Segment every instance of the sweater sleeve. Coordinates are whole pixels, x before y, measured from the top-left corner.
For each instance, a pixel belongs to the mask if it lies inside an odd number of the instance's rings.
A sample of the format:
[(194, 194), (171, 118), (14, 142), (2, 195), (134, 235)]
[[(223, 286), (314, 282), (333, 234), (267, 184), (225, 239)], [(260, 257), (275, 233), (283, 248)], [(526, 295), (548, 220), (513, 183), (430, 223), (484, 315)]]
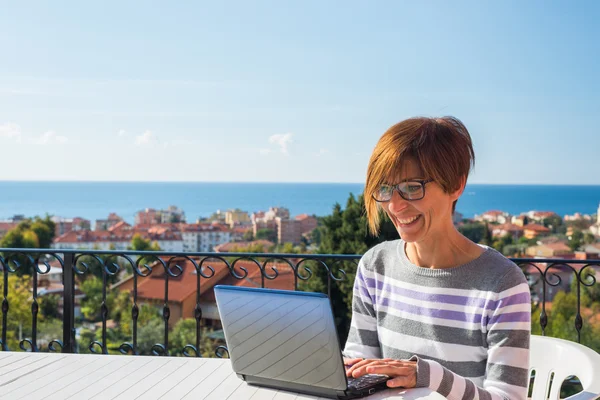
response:
[(377, 332), (377, 320), (375, 310), (375, 281), (370, 272), (365, 269), (364, 256), (360, 261), (358, 266), (353, 288), (352, 317), (350, 330), (344, 351), (344, 356), (349, 357), (377, 358), (381, 358), (381, 352)]
[(481, 387), (477, 386), (470, 380), (454, 373), (437, 362), (415, 356), (410, 359), (417, 362), (417, 387), (427, 387), (438, 392), (451, 400), (469, 400), (473, 399), (490, 400), (517, 400), (526, 399), (529, 379), (529, 355), (531, 308), (529, 287), (521, 271), (516, 268), (506, 274), (499, 284), (499, 289), (494, 299), (490, 299), (486, 305), (487, 312), (483, 315), (483, 323), (487, 332), (487, 354), (486, 373)]

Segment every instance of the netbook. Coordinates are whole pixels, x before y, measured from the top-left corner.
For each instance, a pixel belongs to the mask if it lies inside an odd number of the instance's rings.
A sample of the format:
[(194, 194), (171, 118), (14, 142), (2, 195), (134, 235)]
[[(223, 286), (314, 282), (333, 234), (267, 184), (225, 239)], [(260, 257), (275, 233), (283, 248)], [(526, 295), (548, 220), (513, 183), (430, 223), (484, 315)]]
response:
[(360, 398), (386, 388), (387, 375), (366, 375), (357, 379), (347, 378), (329, 299), (326, 294), (217, 285), (214, 290), (228, 350), (234, 372), (249, 384), (338, 399)]

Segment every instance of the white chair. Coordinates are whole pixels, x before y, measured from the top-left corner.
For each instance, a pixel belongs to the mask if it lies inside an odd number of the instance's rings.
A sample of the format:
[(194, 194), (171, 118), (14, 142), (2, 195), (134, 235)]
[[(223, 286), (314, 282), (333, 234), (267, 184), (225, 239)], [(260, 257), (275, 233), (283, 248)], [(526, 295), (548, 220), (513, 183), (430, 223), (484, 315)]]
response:
[[(583, 391), (567, 398), (571, 400), (585, 400), (600, 399), (600, 355), (593, 350), (578, 343), (555, 338), (531, 335), (530, 372), (535, 369), (535, 378), (531, 400), (558, 400), (560, 395), (560, 388), (564, 380), (573, 374), (578, 377), (583, 387)], [(554, 375), (549, 397), (546, 397), (551, 383), (552, 372)]]

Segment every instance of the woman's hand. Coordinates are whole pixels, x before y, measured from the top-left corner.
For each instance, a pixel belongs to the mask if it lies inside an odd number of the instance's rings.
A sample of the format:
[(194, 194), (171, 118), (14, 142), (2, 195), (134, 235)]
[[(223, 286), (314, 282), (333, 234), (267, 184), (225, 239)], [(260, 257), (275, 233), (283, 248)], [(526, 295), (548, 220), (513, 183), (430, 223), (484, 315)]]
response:
[(417, 363), (412, 361), (389, 359), (380, 359), (344, 358), (344, 364), (348, 367), (346, 371), (347, 376), (355, 378), (368, 374), (382, 374), (391, 377), (387, 382), (387, 386), (392, 388), (397, 387), (412, 388), (416, 386), (417, 372)]

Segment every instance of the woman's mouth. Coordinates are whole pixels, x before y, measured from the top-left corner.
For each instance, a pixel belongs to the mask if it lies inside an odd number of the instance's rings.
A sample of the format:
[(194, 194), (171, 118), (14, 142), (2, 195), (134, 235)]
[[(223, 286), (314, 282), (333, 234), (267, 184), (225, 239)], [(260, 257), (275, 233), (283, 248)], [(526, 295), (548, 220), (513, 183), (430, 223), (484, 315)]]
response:
[(407, 218), (397, 218), (397, 220), (400, 226), (403, 227), (408, 227), (414, 225), (420, 220), (421, 216), (422, 215), (418, 215), (413, 217)]

